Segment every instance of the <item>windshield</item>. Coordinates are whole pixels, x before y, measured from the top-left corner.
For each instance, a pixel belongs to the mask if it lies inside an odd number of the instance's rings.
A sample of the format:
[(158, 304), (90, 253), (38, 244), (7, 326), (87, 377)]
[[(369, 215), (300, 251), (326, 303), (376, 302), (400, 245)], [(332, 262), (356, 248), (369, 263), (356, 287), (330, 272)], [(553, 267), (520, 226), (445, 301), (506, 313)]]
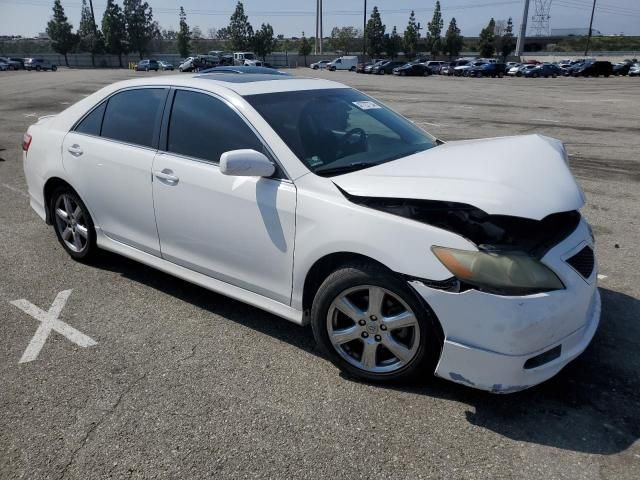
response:
[(310, 170), (319, 175), (332, 176), (376, 165), (407, 156), (436, 146), (436, 140), (404, 118), (381, 105), (370, 97), (350, 88), (311, 90), (250, 95), (245, 98), (261, 115), (295, 154)]

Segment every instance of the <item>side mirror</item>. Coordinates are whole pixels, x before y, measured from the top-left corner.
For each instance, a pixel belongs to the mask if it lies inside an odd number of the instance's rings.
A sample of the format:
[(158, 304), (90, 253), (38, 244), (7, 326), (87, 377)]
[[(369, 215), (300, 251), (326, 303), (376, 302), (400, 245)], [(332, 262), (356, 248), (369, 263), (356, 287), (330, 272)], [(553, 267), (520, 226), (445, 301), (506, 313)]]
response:
[(252, 149), (241, 149), (226, 152), (221, 155), (220, 160), (220, 169), (222, 174), (232, 176), (251, 176), (268, 177), (274, 174), (275, 170), (275, 166), (264, 154)]

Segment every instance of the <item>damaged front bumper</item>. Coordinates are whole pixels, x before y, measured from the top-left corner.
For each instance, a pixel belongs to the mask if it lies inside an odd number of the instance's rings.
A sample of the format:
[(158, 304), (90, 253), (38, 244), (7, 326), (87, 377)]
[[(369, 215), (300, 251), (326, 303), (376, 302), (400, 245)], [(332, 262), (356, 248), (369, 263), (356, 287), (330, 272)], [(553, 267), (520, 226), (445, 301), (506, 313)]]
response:
[(550, 378), (586, 349), (598, 328), (601, 308), (600, 296), (597, 287), (597, 269), (595, 265), (586, 279), (566, 261), (586, 247), (593, 248), (591, 235), (584, 219), (572, 234), (546, 254), (541, 261), (554, 270), (565, 285), (566, 289), (524, 296), (501, 296), (474, 290), (456, 293), (435, 289), (419, 281), (410, 282), (413, 287), (426, 301), (439, 319), (445, 335), (444, 345), (435, 374), (452, 381), (496, 393), (511, 393), (531, 387)]

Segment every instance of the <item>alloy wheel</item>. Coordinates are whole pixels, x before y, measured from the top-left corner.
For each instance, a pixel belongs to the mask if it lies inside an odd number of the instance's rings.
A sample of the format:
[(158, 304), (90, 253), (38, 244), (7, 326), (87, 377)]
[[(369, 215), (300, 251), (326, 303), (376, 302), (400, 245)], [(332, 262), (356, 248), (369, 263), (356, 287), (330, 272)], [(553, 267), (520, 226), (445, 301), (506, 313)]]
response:
[(88, 247), (89, 241), (89, 234), (85, 214), (81, 206), (68, 194), (63, 194), (58, 197), (55, 207), (55, 214), (56, 226), (65, 245), (72, 251), (77, 253), (81, 253)]
[(367, 372), (376, 373), (387, 373), (396, 371), (408, 365), (416, 356), (420, 343), (420, 327), (417, 317), (405, 301), (396, 294), (384, 288), (371, 285), (362, 285), (345, 290), (335, 298), (328, 310), (326, 324), (329, 340), (336, 351), (341, 357), (352, 365)]

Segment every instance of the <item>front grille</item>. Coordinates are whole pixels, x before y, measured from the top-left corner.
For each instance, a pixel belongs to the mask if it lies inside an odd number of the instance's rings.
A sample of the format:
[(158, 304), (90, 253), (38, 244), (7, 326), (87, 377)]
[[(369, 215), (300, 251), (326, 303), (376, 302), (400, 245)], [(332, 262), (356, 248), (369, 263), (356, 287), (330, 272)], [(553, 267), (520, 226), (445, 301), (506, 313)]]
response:
[(593, 272), (595, 261), (593, 250), (588, 246), (586, 246), (580, 251), (576, 254), (570, 258), (565, 261), (570, 265), (579, 273), (585, 278), (589, 278)]

